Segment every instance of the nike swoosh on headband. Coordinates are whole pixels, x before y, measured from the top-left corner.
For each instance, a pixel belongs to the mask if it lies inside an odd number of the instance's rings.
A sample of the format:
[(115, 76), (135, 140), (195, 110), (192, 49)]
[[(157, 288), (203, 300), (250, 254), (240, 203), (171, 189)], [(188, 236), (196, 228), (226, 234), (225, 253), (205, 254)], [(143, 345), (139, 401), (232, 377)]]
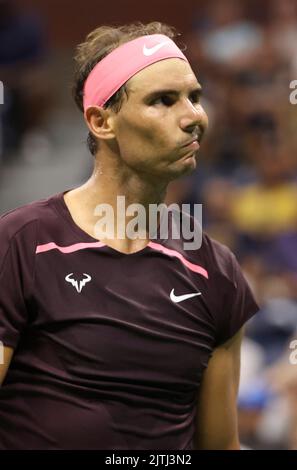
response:
[(143, 47), (143, 54), (146, 56), (150, 56), (157, 52), (160, 49), (165, 45), (169, 43), (169, 41), (165, 41), (165, 42), (160, 43), (153, 47), (149, 48), (145, 45)]

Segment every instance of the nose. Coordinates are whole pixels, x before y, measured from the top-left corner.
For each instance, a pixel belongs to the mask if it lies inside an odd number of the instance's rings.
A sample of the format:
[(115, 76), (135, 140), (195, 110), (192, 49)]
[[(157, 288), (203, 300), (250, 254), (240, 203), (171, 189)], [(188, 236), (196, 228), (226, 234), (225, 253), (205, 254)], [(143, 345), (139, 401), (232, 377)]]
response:
[(192, 133), (198, 126), (203, 132), (207, 128), (208, 122), (207, 114), (201, 104), (193, 103), (188, 99), (184, 105), (182, 114), (180, 120), (180, 127), (184, 132)]

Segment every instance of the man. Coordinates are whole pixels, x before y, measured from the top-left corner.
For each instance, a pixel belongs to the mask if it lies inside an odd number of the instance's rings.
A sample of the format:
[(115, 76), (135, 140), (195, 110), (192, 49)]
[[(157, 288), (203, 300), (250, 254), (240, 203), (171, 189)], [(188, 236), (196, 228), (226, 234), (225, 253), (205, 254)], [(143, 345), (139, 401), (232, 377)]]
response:
[(5, 360), (1, 370), (2, 388), (0, 394), (0, 448), (70, 449), (238, 449), (236, 402), (239, 372), (239, 356), (242, 324), (257, 311), (257, 306), (234, 257), (229, 250), (203, 235), (201, 249), (185, 250), (182, 238), (155, 239), (126, 237), (121, 238), (98, 228), (97, 208), (107, 204), (115, 211), (116, 226), (128, 224), (132, 217), (118, 212), (117, 196), (124, 196), (126, 205), (138, 203), (148, 212), (150, 204), (163, 202), (169, 181), (195, 170), (197, 149), (208, 121), (199, 101), (201, 88), (185, 56), (173, 41), (173, 30), (159, 23), (129, 25), (119, 28), (101, 27), (92, 32), (78, 49), (75, 97), (90, 131), (88, 142), (95, 159), (94, 171), (90, 179), (80, 187), (12, 211), (1, 218), (0, 336), (5, 346)]

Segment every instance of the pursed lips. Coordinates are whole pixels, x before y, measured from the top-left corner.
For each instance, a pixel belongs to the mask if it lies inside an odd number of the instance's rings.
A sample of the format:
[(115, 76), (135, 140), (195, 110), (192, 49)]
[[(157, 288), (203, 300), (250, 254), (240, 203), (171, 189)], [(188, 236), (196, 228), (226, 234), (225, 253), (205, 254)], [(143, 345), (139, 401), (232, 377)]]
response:
[(182, 143), (181, 147), (185, 147), (190, 145), (196, 142), (200, 145), (202, 139), (203, 133), (204, 133), (202, 129), (200, 131), (200, 129), (196, 131), (195, 134), (192, 134), (192, 138), (183, 144)]
[(192, 144), (197, 143), (199, 146), (200, 142), (199, 141), (199, 137), (197, 136), (188, 141), (184, 144), (183, 143), (182, 147), (186, 147)]
[(198, 143), (198, 137), (197, 137), (195, 138), (194, 138), (184, 144), (183, 146), (186, 146), (191, 144), (197, 141)]

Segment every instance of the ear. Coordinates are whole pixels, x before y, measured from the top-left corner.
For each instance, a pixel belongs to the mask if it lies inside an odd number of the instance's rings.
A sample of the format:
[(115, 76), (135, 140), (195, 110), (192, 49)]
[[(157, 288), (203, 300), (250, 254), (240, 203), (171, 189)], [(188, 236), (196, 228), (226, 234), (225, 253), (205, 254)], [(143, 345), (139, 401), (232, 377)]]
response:
[(114, 125), (114, 117), (113, 112), (109, 109), (104, 109), (103, 107), (95, 106), (91, 106), (87, 108), (84, 114), (87, 125), (91, 133), (96, 137), (101, 140), (109, 140), (115, 138)]

